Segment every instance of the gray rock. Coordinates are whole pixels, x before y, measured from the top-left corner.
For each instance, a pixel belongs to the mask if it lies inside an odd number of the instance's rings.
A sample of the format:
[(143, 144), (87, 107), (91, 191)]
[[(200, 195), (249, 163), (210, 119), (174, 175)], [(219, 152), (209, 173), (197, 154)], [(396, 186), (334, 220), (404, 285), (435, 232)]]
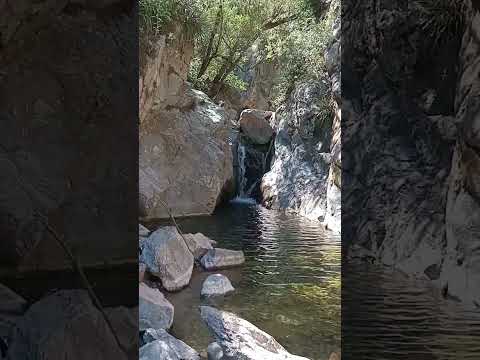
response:
[(213, 270), (231, 267), (243, 264), (246, 260), (242, 251), (229, 250), (220, 248), (216, 248), (211, 250), (210, 250), (202, 257), (200, 261), (202, 266), (207, 270)]
[(207, 348), (207, 354), (208, 360), (222, 360), (223, 358), (223, 351), (219, 344), (216, 342), (212, 342), (214, 343), (210, 343)]
[(138, 307), (132, 308), (122, 307), (108, 308), (105, 311), (124, 349), (130, 354), (137, 354), (138, 348), (138, 337), (139, 311)]
[(125, 355), (117, 344), (115, 338), (100, 312), (92, 303), (86, 291), (80, 290), (69, 290), (57, 292), (44, 298), (32, 305), (22, 318), (18, 321), (13, 331), (12, 340), (8, 350), (7, 359), (11, 360), (30, 359), (40, 359), (59, 360), (70, 359), (74, 360), (127, 359)]
[(268, 121), (272, 113), (268, 111), (264, 111), (252, 109), (247, 109), (241, 112), (239, 123), (240, 121), (240, 127), (243, 133), (255, 144), (263, 145), (268, 143), (273, 136), (274, 132), (271, 126)]
[(163, 227), (152, 233), (144, 242), (140, 261), (145, 264), (148, 272), (160, 279), (164, 288), (169, 291), (176, 291), (188, 285), (192, 272), (194, 263), (194, 259), (185, 242), (175, 227)]
[(148, 237), (150, 233), (150, 229), (149, 231), (146, 227), (141, 224), (139, 224), (139, 237)]
[(221, 311), (211, 307), (205, 306), (200, 306), (202, 320), (204, 320), (215, 339), (222, 349), (226, 359), (259, 360), (308, 360), (306, 358), (290, 354), (272, 337), (245, 320), (238, 317), (232, 313)]
[(162, 329), (147, 329), (143, 335), (142, 339), (144, 344), (146, 345), (153, 342), (161, 342), (152, 348), (158, 348), (162, 349), (166, 347), (170, 349), (169, 353), (174, 353), (179, 359), (186, 360), (200, 360), (200, 355), (192, 348), (180, 340), (177, 339), (164, 330)]
[(145, 264), (141, 263), (139, 263), (139, 281), (140, 283), (143, 282), (144, 278), (145, 278), (146, 266)]
[(208, 250), (212, 249), (215, 242), (207, 237), (201, 233), (194, 234), (184, 234), (185, 241), (189, 249), (193, 255), (196, 260), (199, 260)]
[(234, 291), (235, 290), (230, 281), (227, 277), (221, 274), (213, 274), (208, 276), (204, 282), (202, 286), (201, 292), (201, 296), (218, 296), (225, 295)]
[(158, 289), (152, 289), (142, 282), (139, 286), (139, 328), (141, 331), (149, 328), (160, 329), (166, 329), (170, 328), (173, 322), (174, 312), (174, 307), (164, 296)]
[(4, 285), (0, 284), (0, 338), (8, 340), (9, 335), (12, 328), (16, 323), (19, 318), (23, 315), (26, 310), (27, 304), (26, 300), (20, 296)]
[(166, 343), (160, 340), (156, 340), (158, 341), (151, 342), (141, 347), (139, 351), (139, 360), (183, 360), (177, 356), (173, 349), (169, 347)]

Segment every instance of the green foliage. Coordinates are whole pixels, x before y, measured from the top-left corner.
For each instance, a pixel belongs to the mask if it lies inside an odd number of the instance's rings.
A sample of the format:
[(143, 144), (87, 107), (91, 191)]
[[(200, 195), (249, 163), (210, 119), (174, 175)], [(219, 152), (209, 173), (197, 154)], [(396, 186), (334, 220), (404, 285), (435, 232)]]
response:
[(139, 0), (139, 15), (140, 31), (143, 36), (155, 36), (167, 32), (174, 23), (180, 23), (187, 31), (192, 36), (200, 30), (199, 3), (197, 0)]

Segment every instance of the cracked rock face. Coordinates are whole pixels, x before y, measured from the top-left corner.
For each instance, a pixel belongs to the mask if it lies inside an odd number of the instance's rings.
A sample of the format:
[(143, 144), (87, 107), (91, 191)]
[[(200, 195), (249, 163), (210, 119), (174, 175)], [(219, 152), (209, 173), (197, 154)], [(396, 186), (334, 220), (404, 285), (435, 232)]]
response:
[(170, 328), (173, 322), (174, 312), (174, 307), (164, 296), (158, 289), (149, 288), (145, 283), (139, 283), (139, 327), (140, 331), (151, 328), (158, 329), (166, 329)]

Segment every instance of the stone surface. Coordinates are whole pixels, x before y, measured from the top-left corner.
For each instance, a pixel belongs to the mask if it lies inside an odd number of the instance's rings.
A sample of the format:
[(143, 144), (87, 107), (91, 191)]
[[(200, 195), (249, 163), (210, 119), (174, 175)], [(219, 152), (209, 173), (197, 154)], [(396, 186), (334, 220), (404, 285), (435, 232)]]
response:
[(139, 263), (139, 282), (143, 282), (144, 278), (145, 278), (146, 266), (144, 263)]
[(215, 242), (207, 237), (201, 233), (194, 234), (183, 234), (188, 248), (193, 255), (195, 260), (199, 260), (208, 250), (212, 249)]
[(20, 296), (4, 285), (0, 284), (0, 338), (3, 339), (9, 340), (10, 331), (15, 325), (18, 319), (23, 315), (27, 308), (27, 303), (25, 299)]
[(151, 234), (145, 241), (140, 258), (140, 261), (145, 264), (148, 272), (160, 279), (164, 288), (169, 291), (176, 291), (188, 285), (192, 272), (194, 263), (194, 259), (185, 242), (174, 226), (160, 228)]
[(139, 329), (143, 330), (151, 328), (158, 329), (166, 329), (170, 328), (173, 322), (174, 312), (174, 307), (164, 296), (158, 289), (149, 288), (146, 284), (142, 283), (139, 286)]
[(243, 252), (239, 251), (217, 248), (210, 250), (202, 257), (200, 261), (202, 266), (207, 270), (213, 270), (226, 268), (243, 264), (245, 262), (245, 258)]
[(122, 345), (129, 355), (130, 359), (133, 354), (138, 356), (138, 350), (139, 344), (138, 340), (139, 316), (139, 308), (128, 308), (121, 306), (123, 307), (107, 308), (105, 311)]
[(264, 175), (261, 184), (261, 190), (263, 202), (267, 207), (275, 209), (287, 209), (314, 220), (324, 221), (326, 217), (327, 201), (327, 187), (331, 161), (331, 147), (333, 114), (325, 110), (325, 101), (329, 101), (329, 87), (327, 82), (311, 82), (300, 83), (292, 93), (287, 103), (276, 112), (274, 127), (276, 134), (274, 149), (274, 155), (270, 171)]
[(271, 139), (274, 133), (274, 132), (269, 122), (269, 120), (272, 114), (270, 111), (263, 111), (255, 109), (247, 109), (242, 111), (239, 122), (241, 131), (249, 140), (255, 144), (262, 145), (267, 144)]
[(164, 330), (162, 329), (147, 329), (144, 333), (142, 337), (143, 342), (144, 346), (150, 343), (158, 343), (152, 346), (148, 352), (153, 351), (153, 349), (163, 349), (168, 348), (168, 353), (172, 353), (180, 359), (183, 360), (200, 360), (200, 355), (192, 348), (183, 342), (177, 339)]
[(210, 343), (207, 348), (207, 356), (208, 360), (222, 360), (223, 358), (223, 351), (221, 347), (217, 342), (212, 342), (214, 343)]
[(151, 342), (143, 346), (139, 350), (139, 360), (183, 360), (177, 356), (173, 349), (169, 347), (167, 343), (160, 341), (162, 340), (156, 340), (158, 341)]
[(53, 360), (74, 359), (90, 360), (99, 359), (127, 359), (126, 355), (122, 352), (102, 315), (92, 303), (86, 291), (80, 290), (69, 290), (57, 292), (44, 298), (32, 305), (22, 318), (18, 321), (12, 335), (12, 341), (9, 347), (7, 359), (11, 360), (26, 359), (46, 359)]
[(218, 310), (212, 307), (202, 306), (200, 308), (202, 320), (204, 320), (215, 339), (222, 349), (226, 359), (261, 360), (308, 360), (306, 358), (290, 354), (272, 337), (245, 320), (242, 319), (231, 313)]
[(139, 185), (140, 195), (140, 213), (143, 217), (154, 218), (165, 218), (169, 216), (166, 207), (170, 208), (174, 216), (202, 215), (211, 214), (218, 203), (231, 192), (234, 185), (232, 155), (228, 141), (229, 123), (224, 109), (214, 103), (203, 93), (194, 89), (186, 82), (189, 65), (192, 54), (192, 45), (181, 32), (176, 31), (173, 40), (167, 42), (162, 38), (149, 56), (141, 48), (141, 76), (139, 85), (141, 90), (140, 117)]
[(150, 233), (150, 229), (149, 231), (146, 227), (141, 224), (139, 224), (139, 237), (148, 237)]
[(227, 277), (221, 274), (212, 274), (207, 277), (202, 286), (201, 292), (201, 296), (218, 296), (225, 295), (234, 291), (235, 290), (230, 281)]

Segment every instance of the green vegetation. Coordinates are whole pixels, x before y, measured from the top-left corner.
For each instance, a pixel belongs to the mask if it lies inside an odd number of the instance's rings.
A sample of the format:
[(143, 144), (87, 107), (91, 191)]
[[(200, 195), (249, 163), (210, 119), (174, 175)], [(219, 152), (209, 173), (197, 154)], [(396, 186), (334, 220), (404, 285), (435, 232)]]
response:
[(322, 1), (308, 0), (140, 0), (140, 29), (143, 42), (148, 41), (155, 36), (172, 32), (176, 24), (182, 24), (195, 41), (195, 52), (188, 79), (198, 88), (215, 97), (225, 84), (243, 92), (247, 87), (244, 77), (246, 65), (253, 45), (257, 47), (256, 63), (269, 62), (279, 64), (280, 73), (277, 85), (274, 89), (276, 101), (275, 106), (286, 98), (296, 82), (306, 79), (320, 78), (324, 72), (324, 50), (331, 36), (331, 23), (334, 15), (331, 11), (325, 16), (325, 6)]

